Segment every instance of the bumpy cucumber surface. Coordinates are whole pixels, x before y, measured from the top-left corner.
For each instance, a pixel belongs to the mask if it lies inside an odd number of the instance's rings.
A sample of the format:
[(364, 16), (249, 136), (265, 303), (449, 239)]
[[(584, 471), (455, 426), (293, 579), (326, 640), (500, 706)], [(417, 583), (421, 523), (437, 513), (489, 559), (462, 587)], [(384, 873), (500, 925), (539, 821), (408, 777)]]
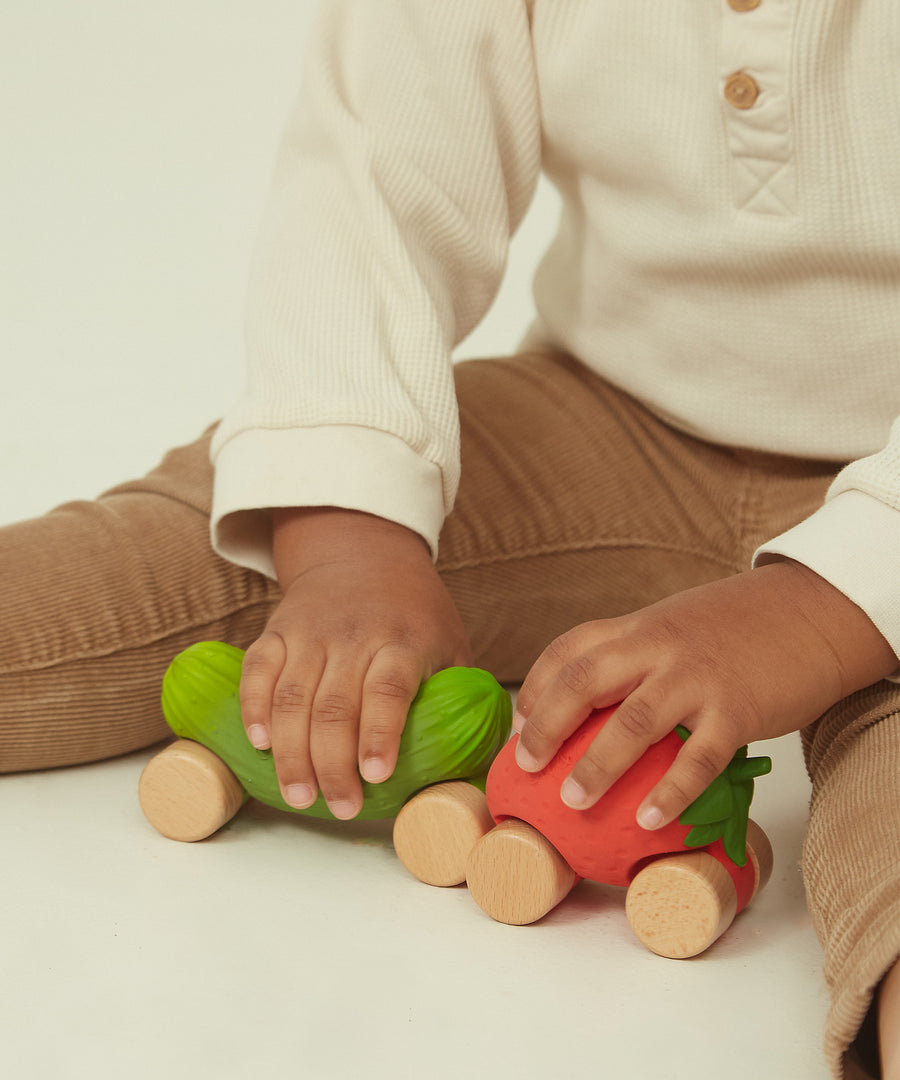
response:
[[(437, 673), (424, 683), (412, 704), (400, 744), (398, 762), (392, 777), (379, 785), (362, 782), (364, 801), (359, 820), (393, 817), (415, 792), (439, 780), (468, 779), (483, 786), (486, 770), (509, 736), (511, 725), (511, 698), (489, 673), (477, 668), (453, 667)], [(300, 812), (284, 802), (280, 792), (271, 751), (259, 751), (249, 743), (240, 719), (239, 686), (243, 651), (223, 642), (199, 642), (174, 658), (163, 680), (162, 705), (165, 717), (174, 734), (204, 744), (227, 763), (250, 796), (281, 810), (322, 818), (333, 818), (320, 794), (313, 806)]]

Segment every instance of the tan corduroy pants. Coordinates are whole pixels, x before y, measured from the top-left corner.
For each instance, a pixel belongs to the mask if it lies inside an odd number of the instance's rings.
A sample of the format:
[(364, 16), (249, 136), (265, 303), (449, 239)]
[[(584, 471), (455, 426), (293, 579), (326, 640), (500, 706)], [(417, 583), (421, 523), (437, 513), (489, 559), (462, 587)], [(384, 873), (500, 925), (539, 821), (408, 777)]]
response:
[[(620, 615), (686, 588), (746, 569), (756, 546), (812, 513), (839, 465), (719, 448), (677, 433), (566, 356), (532, 354), (510, 359), (462, 363), (456, 370), (462, 422), (463, 479), (456, 508), (446, 523), (438, 566), (471, 636), (476, 661), (504, 681), (519, 681), (549, 640), (583, 620)], [(99, 759), (143, 747), (166, 736), (158, 702), (161, 677), (172, 655), (195, 640), (217, 638), (245, 647), (260, 633), (280, 593), (275, 583), (218, 559), (208, 543), (211, 483), (207, 435), (170, 455), (146, 478), (119, 486), (95, 501), (63, 505), (45, 517), (0, 529), (0, 584), (5, 608), (0, 633), (0, 771), (38, 769)], [(900, 763), (900, 691), (884, 682), (846, 700), (803, 735), (814, 788), (805, 866), (809, 900), (825, 952), (826, 974), (834, 996), (826, 1046), (836, 1071), (843, 1054), (846, 1076), (861, 1076), (859, 1031), (879, 979), (900, 951), (897, 776)]]

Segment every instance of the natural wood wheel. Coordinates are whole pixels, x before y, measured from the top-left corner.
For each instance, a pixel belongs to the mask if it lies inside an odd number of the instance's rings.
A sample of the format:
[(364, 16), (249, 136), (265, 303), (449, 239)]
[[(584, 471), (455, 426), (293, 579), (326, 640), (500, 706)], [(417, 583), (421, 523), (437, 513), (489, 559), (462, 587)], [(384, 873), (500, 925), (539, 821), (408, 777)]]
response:
[(395, 821), (393, 832), (393, 842), (398, 857), (409, 872), (420, 881), (437, 886), (452, 886), (465, 882), (468, 857), (475, 843), (494, 826), (484, 793), (470, 783), (463, 781), (450, 781), (431, 786), (418, 793), (402, 807)]
[(531, 826), (516, 819), (506, 819), (478, 841), (471, 853), (467, 869), (467, 883), (474, 899), (485, 912), (497, 921), (517, 925), (532, 923), (554, 908), (569, 892), (577, 880), (577, 876), (553, 845)]
[(178, 740), (151, 759), (145, 767), (139, 782), (139, 800), (145, 815), (152, 825), (165, 836), (180, 841), (197, 841), (212, 835), (235, 815), (244, 801), (244, 792), (239, 782), (228, 767), (215, 753), (198, 743), (188, 740)]
[(626, 895), (626, 915), (637, 938), (650, 950), (664, 957), (683, 959), (702, 953), (729, 927), (736, 913), (737, 899), (733, 881), (723, 866), (708, 853), (701, 851), (658, 858), (635, 875)]
[(755, 883), (751, 900), (757, 896), (765, 887), (771, 876), (774, 859), (773, 851), (770, 841), (761, 827), (751, 819), (748, 823), (747, 840), (747, 853), (753, 865), (755, 876)]

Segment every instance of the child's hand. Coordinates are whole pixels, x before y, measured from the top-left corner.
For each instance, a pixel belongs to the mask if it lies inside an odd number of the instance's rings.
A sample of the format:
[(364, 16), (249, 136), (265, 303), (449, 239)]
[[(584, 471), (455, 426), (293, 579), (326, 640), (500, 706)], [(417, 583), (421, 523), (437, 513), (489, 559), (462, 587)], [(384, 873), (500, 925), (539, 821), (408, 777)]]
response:
[(676, 818), (727, 765), (736, 749), (745, 743), (782, 735), (805, 726), (846, 695), (894, 672), (898, 660), (868, 616), (831, 585), (802, 565), (784, 560), (676, 595), (630, 616), (582, 624), (553, 642), (538, 659), (519, 692), (515, 727), (521, 732), (516, 759), (527, 772), (542, 768), (593, 709), (622, 702), (561, 787), (562, 801), (577, 809), (589, 807), (652, 745), (680, 723), (693, 732), (670, 769), (640, 805), (637, 821), (646, 828), (657, 828)]
[(438, 575), (423, 539), (403, 527), (366, 514), (327, 508), (275, 512), (275, 565), (285, 595), (260, 638), (248, 649), (243, 663), (240, 695), (243, 723), (256, 747), (271, 746), (283, 795), (289, 804), (302, 809), (312, 804), (319, 788), (336, 818), (353, 818), (362, 807), (361, 777), (379, 783), (392, 774), (409, 706), (421, 683), (438, 669), (471, 662), (468, 642), (457, 612)]

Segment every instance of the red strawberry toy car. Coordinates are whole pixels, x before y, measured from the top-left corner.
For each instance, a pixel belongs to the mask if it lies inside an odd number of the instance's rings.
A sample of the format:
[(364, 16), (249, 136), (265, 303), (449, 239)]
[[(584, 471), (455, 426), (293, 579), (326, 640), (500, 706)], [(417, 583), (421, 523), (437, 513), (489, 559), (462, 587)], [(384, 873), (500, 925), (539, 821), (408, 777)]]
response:
[(558, 797), (562, 781), (615, 709), (594, 712), (541, 773), (526, 773), (514, 761), (516, 737), (506, 744), (490, 768), (485, 795), (466, 782), (438, 784), (414, 797), (399, 813), (394, 828), (394, 845), (401, 860), (414, 876), (430, 884), (449, 885), (466, 881), (475, 900), (489, 916), (512, 925), (534, 922), (560, 903), (580, 878), (627, 887), (626, 915), (638, 939), (654, 952), (671, 958), (686, 958), (706, 950), (728, 927), (734, 918), (764, 886), (771, 872), (772, 849), (763, 831), (747, 817), (755, 778), (771, 769), (769, 758), (748, 758), (746, 746), (737, 752), (726, 769), (677, 821), (653, 832), (638, 827), (635, 817), (640, 802), (671, 765), (689, 732), (679, 728), (657, 743), (589, 810), (571, 810)]

